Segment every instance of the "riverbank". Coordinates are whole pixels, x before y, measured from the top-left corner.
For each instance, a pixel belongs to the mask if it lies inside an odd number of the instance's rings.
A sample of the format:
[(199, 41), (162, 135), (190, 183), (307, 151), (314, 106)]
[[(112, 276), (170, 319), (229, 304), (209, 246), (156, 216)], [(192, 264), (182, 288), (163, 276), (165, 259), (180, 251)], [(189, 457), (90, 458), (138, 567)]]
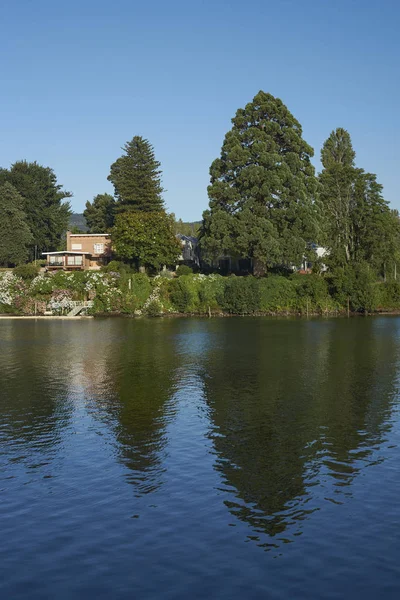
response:
[(176, 317), (183, 316), (223, 317), (236, 315), (305, 317), (310, 316), (345, 316), (349, 314), (398, 314), (400, 310), (400, 284), (395, 281), (387, 282), (363, 279), (351, 281), (337, 276), (312, 274), (270, 275), (260, 278), (249, 276), (222, 276), (218, 274), (191, 274), (173, 277), (169, 272), (151, 278), (143, 273), (97, 272), (72, 272), (41, 273), (34, 277), (24, 278), (10, 271), (0, 273), (0, 313), (4, 318), (13, 317), (21, 318), (25, 317), (50, 318), (46, 313), (63, 318), (83, 318), (68, 315), (78, 303), (90, 301), (87, 316)]

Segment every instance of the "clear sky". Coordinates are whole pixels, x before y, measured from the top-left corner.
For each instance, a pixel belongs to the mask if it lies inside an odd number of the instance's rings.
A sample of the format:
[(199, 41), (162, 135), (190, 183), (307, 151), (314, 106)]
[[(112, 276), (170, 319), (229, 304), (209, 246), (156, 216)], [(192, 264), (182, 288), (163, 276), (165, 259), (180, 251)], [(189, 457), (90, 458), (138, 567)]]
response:
[(54, 169), (61, 184), (73, 193), (72, 209), (81, 212), (87, 199), (112, 188), (107, 179), (110, 164), (121, 154), (120, 147), (136, 134), (149, 138), (162, 165), (167, 208), (185, 220), (199, 220), (208, 202), (209, 165), (217, 155), (236, 109), (245, 105), (261, 89), (281, 98), (302, 125), (304, 138), (315, 148), (315, 165), (319, 169), (320, 147), (333, 128), (344, 127), (351, 133), (359, 166), (376, 173), (392, 206), (400, 209), (398, 188), (400, 112), (400, 2), (396, 0), (148, 0), (105, 0), (17, 0), (2, 3), (0, 18), (0, 39), (2, 62), (0, 85), (0, 166), (7, 167), (17, 159), (35, 160)]

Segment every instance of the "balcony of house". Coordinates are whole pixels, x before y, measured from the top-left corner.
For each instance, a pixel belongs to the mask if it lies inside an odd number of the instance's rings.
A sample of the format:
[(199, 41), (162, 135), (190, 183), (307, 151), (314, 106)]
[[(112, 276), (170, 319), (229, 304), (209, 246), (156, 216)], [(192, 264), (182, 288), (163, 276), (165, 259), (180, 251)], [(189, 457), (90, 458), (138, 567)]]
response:
[(81, 270), (85, 270), (89, 268), (90, 260), (90, 253), (85, 252), (63, 251), (53, 252), (43, 253), (46, 258), (46, 270), (65, 270), (70, 271)]

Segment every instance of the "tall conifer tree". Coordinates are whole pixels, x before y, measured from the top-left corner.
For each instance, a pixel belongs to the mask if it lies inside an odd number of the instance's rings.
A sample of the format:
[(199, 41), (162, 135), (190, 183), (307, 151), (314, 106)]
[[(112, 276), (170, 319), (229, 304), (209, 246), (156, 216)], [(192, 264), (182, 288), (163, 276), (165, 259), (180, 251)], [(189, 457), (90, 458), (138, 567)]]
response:
[(139, 136), (135, 136), (131, 141), (126, 143), (123, 148), (124, 154), (115, 161), (111, 166), (108, 178), (114, 186), (118, 212), (131, 211), (142, 211), (147, 212), (164, 210), (164, 203), (162, 197), (163, 189), (161, 183), (161, 176), (160, 163), (155, 159), (154, 150), (149, 141)]
[(317, 222), (314, 200), (317, 189), (317, 182), (311, 160), (313, 149), (303, 140), (301, 126), (280, 99), (260, 91), (244, 109), (239, 109), (232, 121), (233, 127), (225, 136), (220, 157), (213, 162), (210, 169), (211, 181), (208, 191), (210, 200), (208, 209), (203, 216), (201, 243), (203, 250), (209, 255), (215, 257), (228, 254), (251, 258), (265, 266), (276, 264), (300, 264), (308, 243), (317, 240)]

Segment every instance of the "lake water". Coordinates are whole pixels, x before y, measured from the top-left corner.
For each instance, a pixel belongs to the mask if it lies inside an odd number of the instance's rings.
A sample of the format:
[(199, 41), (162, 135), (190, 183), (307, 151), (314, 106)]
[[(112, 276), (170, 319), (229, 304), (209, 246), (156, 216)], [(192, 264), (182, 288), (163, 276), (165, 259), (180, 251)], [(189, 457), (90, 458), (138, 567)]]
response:
[(273, 320), (258, 318), (147, 320), (114, 319), (71, 321), (0, 320), (0, 595), (1, 599), (137, 598), (187, 599), (192, 598), (363, 599), (400, 597), (400, 433), (399, 422), (400, 317), (319, 320)]

